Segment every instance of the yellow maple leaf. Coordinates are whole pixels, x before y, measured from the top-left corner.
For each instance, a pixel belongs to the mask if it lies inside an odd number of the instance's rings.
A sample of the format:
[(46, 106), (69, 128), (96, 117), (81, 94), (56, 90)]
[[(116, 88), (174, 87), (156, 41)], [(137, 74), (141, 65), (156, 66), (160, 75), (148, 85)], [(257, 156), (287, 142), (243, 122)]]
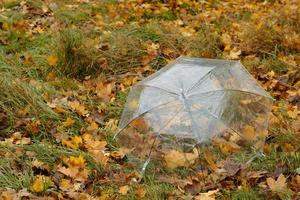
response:
[(197, 149), (193, 148), (193, 153), (185, 153), (175, 150), (171, 150), (167, 152), (164, 156), (164, 158), (166, 165), (167, 168), (174, 169), (178, 167), (188, 166), (194, 163), (195, 161), (198, 157), (199, 156), (198, 153)]
[(87, 114), (88, 113), (85, 109), (84, 105), (82, 105), (77, 101), (71, 101), (73, 102), (69, 102), (68, 105), (70, 106), (72, 110), (76, 111), (79, 115), (83, 116)]
[(63, 123), (63, 126), (66, 127), (70, 127), (76, 122), (74, 120), (68, 117)]
[(53, 183), (50, 178), (45, 176), (40, 175), (38, 176), (37, 176), (33, 182), (32, 186), (31, 187), (31, 191), (34, 192), (39, 193), (45, 191), (49, 186), (53, 184)]
[(128, 185), (123, 185), (125, 186), (121, 186), (119, 189), (119, 193), (123, 195), (126, 195), (128, 193), (129, 189), (130, 189)]
[(74, 149), (78, 149), (79, 147), (83, 142), (81, 137), (79, 136), (75, 136), (73, 137), (68, 140), (62, 139), (62, 144), (70, 148)]
[(90, 132), (94, 131), (98, 129), (98, 124), (97, 123), (93, 121), (87, 128), (86, 130)]
[(144, 198), (146, 194), (146, 192), (144, 188), (143, 187), (139, 187), (135, 192), (135, 194), (136, 194), (138, 198)]
[(57, 64), (58, 58), (58, 57), (54, 55), (51, 55), (47, 57), (47, 61), (50, 66), (55, 66)]

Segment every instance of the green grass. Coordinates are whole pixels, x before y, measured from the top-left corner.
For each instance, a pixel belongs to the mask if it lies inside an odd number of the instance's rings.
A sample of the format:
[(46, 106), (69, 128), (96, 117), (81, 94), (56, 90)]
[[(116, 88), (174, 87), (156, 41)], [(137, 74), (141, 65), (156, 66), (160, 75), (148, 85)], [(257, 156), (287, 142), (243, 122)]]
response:
[(221, 199), (242, 200), (263, 200), (264, 198), (263, 196), (258, 193), (258, 189), (256, 188), (246, 188), (244, 187), (240, 189), (236, 189), (231, 191), (224, 191), (223, 195), (220, 195), (217, 199)]
[(17, 172), (8, 166), (3, 166), (5, 167), (0, 166), (0, 188), (10, 188), (18, 190), (25, 188), (29, 188), (33, 179), (33, 173), (30, 171)]

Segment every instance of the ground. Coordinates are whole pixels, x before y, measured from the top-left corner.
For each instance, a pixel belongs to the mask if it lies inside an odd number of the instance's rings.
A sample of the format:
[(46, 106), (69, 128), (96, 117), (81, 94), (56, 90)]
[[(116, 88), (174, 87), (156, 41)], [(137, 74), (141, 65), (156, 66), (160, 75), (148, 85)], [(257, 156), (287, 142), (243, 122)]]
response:
[[(0, 0), (0, 168), (0, 193), (2, 199), (36, 198), (57, 199), (298, 199), (300, 195), (300, 155), (299, 151), (300, 137), (299, 133), (300, 85), (300, 1), (287, 0), (243, 1), (142, 0), (125, 1), (105, 0), (100, 1), (94, 0)], [(199, 173), (191, 172), (193, 166), (181, 166), (175, 169), (159, 169), (150, 164), (142, 181), (139, 173), (131, 167), (126, 157), (126, 151), (118, 148), (118, 144), (113, 138), (125, 102), (129, 87), (154, 72), (181, 55), (210, 58), (218, 58), (240, 60), (258, 81), (275, 99), (273, 106), (268, 135), (264, 148), (264, 154), (253, 160), (250, 164), (232, 167), (231, 172), (224, 177), (219, 177), (217, 173), (209, 174), (215, 183), (207, 187), (202, 187)], [(206, 159), (207, 164), (212, 164), (210, 159)]]

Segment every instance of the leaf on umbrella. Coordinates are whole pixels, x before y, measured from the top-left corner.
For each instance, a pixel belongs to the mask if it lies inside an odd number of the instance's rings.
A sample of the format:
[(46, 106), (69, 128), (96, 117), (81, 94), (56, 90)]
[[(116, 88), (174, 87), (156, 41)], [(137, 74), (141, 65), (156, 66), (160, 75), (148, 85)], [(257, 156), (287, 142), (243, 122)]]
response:
[(167, 168), (174, 169), (178, 167), (189, 166), (192, 164), (194, 164), (195, 160), (197, 159), (199, 155), (197, 149), (193, 148), (193, 153), (185, 153), (175, 150), (171, 150), (167, 152), (164, 156), (164, 158), (166, 165)]
[(250, 140), (250, 141), (255, 139), (256, 137), (256, 135), (254, 127), (247, 125), (243, 128), (242, 134), (243, 132), (243, 135), (246, 140)]

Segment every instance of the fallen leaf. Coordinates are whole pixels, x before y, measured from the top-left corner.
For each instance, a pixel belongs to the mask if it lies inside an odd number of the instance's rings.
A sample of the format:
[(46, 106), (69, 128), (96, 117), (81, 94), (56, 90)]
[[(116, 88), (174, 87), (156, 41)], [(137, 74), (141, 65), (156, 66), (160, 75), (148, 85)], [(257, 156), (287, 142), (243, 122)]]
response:
[(74, 120), (68, 117), (63, 123), (63, 126), (67, 128), (72, 126), (75, 122)]
[(79, 147), (83, 142), (81, 137), (79, 136), (75, 136), (68, 139), (69, 140), (63, 139), (62, 140), (62, 144), (70, 148), (74, 149), (78, 149)]
[(164, 155), (164, 158), (167, 168), (174, 169), (178, 167), (187, 166), (193, 164), (198, 157), (199, 156), (198, 152), (196, 148), (194, 148), (193, 151), (193, 153), (185, 153), (175, 150), (171, 150)]
[(123, 195), (126, 195), (128, 193), (129, 189), (130, 189), (128, 185), (123, 185), (125, 186), (121, 186), (119, 189), (119, 193)]
[(56, 65), (58, 61), (58, 57), (54, 55), (51, 55), (47, 57), (47, 61), (50, 66), (55, 66)]
[(146, 192), (144, 188), (143, 187), (139, 187), (135, 192), (136, 196), (139, 198), (144, 198), (146, 196)]
[(273, 193), (274, 192), (279, 192), (287, 188), (287, 186), (286, 179), (283, 174), (281, 174), (277, 179), (277, 180), (274, 179), (270, 177), (266, 179), (267, 184)]
[(50, 178), (45, 176), (40, 175), (38, 176), (37, 176), (33, 182), (31, 187), (31, 191), (34, 192), (39, 193), (45, 191), (52, 183), (53, 185), (53, 183)]
[(221, 138), (218, 138), (214, 139), (214, 141), (219, 147), (222, 153), (226, 155), (234, 153), (239, 152), (241, 148), (240, 146), (233, 142), (226, 141), (226, 140)]
[(217, 190), (211, 190), (205, 193), (200, 193), (197, 197), (196, 195), (195, 200), (215, 200), (216, 196), (219, 191), (219, 189), (215, 189)]
[(111, 154), (112, 157), (116, 159), (123, 159), (125, 156), (126, 155), (132, 151), (134, 149), (130, 149), (122, 147), (120, 148), (116, 151), (113, 151)]

